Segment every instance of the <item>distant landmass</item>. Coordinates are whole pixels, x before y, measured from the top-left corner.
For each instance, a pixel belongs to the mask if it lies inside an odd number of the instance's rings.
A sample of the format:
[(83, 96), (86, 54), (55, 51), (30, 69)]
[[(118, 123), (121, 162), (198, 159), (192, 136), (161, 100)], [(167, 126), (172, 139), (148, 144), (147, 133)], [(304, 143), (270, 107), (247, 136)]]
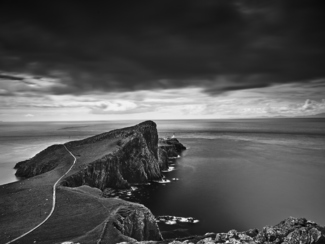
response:
[(294, 117), (296, 118), (325, 118), (325, 113), (318, 113), (320, 114), (311, 115), (299, 116)]
[(301, 115), (292, 117), (281, 115), (272, 116), (272, 117), (265, 116), (259, 117), (262, 118), (270, 118), (268, 119), (277, 118), (325, 118), (325, 113), (318, 113), (320, 114), (311, 115), (307, 115), (303, 116)]
[(274, 226), (266, 226), (262, 230), (252, 229), (247, 231), (239, 232), (232, 230), (227, 233), (210, 233), (200, 236), (192, 236), (175, 240), (164, 240), (156, 221), (168, 220), (190, 221), (190, 219), (177, 218), (168, 216), (157, 219), (148, 208), (140, 204), (127, 201), (114, 197), (112, 193), (119, 191), (127, 191), (136, 185), (147, 184), (164, 180), (163, 172), (169, 169), (170, 160), (179, 156), (187, 148), (175, 138), (158, 138), (157, 125), (152, 121), (146, 121), (137, 125), (100, 134), (82, 140), (53, 145), (42, 151), (30, 159), (17, 163), (15, 167), (17, 176), (23, 180), (0, 186), (0, 243), (132, 243), (201, 243), (251, 243), (301, 243), (305, 244), (314, 243), (325, 243), (325, 228), (303, 218), (295, 218), (291, 217)]
[(325, 118), (325, 113), (320, 113), (315, 115), (309, 116), (311, 117), (324, 118)]

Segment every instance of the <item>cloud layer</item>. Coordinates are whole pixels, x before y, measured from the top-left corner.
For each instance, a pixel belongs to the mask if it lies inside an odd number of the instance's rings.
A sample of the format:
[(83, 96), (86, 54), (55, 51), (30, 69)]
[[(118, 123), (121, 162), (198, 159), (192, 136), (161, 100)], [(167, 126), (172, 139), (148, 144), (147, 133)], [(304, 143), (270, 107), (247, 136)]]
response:
[(148, 0), (126, 0), (101, 2), (69, 1), (60, 2), (30, 1), (26, 2), (13, 0), (0, 2), (0, 115), (7, 120), (67, 120), (102, 119), (209, 118), (288, 117), (313, 115), (325, 112), (325, 71), (324, 67), (325, 53), (325, 5), (323, 0), (282, 0), (260, 1), (220, 0), (166, 0), (162, 1)]
[[(104, 3), (76, 1), (58, 2), (31, 1), (27, 3), (8, 1), (0, 7), (0, 69), (3, 73), (0, 78), (13, 81), (31, 82), (30, 79), (44, 78), (39, 83), (52, 81), (52, 85), (47, 85), (46, 89), (32, 90), (52, 94), (83, 94), (93, 91), (113, 92), (191, 87), (201, 87), (209, 95), (216, 95), (226, 91), (263, 87), (278, 84), (312, 80), (325, 77), (324, 61), (325, 57), (325, 27), (324, 2), (320, 0), (308, 1), (293, 0), (257, 1), (217, 1), (211, 0), (199, 1), (189, 0), (171, 1), (122, 1)], [(20, 79), (20, 74), (26, 74), (34, 78)], [(7, 88), (1, 87), (1, 95)]]
[(325, 93), (324, 91), (320, 92), (317, 85), (323, 82), (317, 81), (312, 85), (308, 84), (302, 85), (298, 83), (274, 85), (270, 87), (256, 88), (234, 91), (230, 91), (218, 96), (211, 96), (205, 92), (203, 88), (191, 88), (169, 89), (150, 91), (116, 92), (108, 93), (86, 94), (82, 96), (74, 95), (48, 95), (28, 96), (24, 95), (18, 96), (0, 96), (0, 115), (7, 120), (82, 120), (125, 119), (183, 119), (244, 118), (298, 117), (311, 116), (325, 112)]

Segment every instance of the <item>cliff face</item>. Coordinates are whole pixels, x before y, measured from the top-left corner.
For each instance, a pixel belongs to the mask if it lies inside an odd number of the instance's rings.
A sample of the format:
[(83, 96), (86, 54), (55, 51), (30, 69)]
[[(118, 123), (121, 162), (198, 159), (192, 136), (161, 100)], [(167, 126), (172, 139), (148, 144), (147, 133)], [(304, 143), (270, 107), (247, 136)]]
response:
[(168, 154), (167, 153), (165, 150), (159, 147), (158, 150), (158, 159), (159, 165), (161, 170), (167, 170), (169, 166)]
[(158, 143), (158, 159), (159, 165), (161, 170), (168, 170), (170, 160), (168, 159), (173, 158), (175, 158), (181, 155), (182, 151), (186, 150), (186, 147), (179, 142), (176, 138), (169, 138), (167, 139), (159, 138)]
[(138, 131), (142, 134), (146, 142), (147, 146), (149, 150), (157, 160), (158, 158), (157, 152), (158, 146), (158, 133), (156, 128), (156, 124), (152, 121), (145, 121), (147, 122), (139, 123), (141, 124), (135, 126)]
[[(76, 161), (88, 160), (87, 163), (75, 166), (80, 169), (72, 174), (62, 180), (61, 185), (72, 187), (80, 186), (85, 184), (102, 190), (108, 187), (117, 188), (127, 188), (134, 183), (144, 183), (162, 179), (161, 170), (158, 157), (158, 135), (156, 125), (153, 121), (147, 121), (134, 126), (115, 130), (78, 141), (69, 142), (65, 144), (68, 149), (81, 158)], [(31, 159), (18, 163), (15, 167), (17, 170), (16, 175), (22, 177), (30, 177), (44, 173), (54, 169), (60, 165), (62, 154), (66, 155), (66, 151), (62, 145), (54, 145), (44, 150)], [(106, 152), (108, 144), (112, 144), (114, 141), (114, 150)]]
[(178, 155), (180, 155), (183, 150), (186, 150), (186, 147), (183, 145), (175, 138), (164, 139), (160, 138), (159, 141), (159, 148), (167, 153), (168, 157), (178, 157)]
[(135, 239), (135, 240), (128, 240), (132, 242), (136, 240), (139, 241), (148, 240), (162, 240), (162, 237), (154, 217), (148, 209), (140, 205), (139, 206), (130, 208), (131, 207), (123, 207), (119, 208), (114, 217), (113, 225), (117, 231), (119, 231), (123, 235)]
[[(76, 173), (64, 179), (61, 185), (72, 187), (74, 187), (86, 184), (93, 187), (96, 187), (103, 190), (108, 187), (115, 188), (128, 188), (133, 183), (145, 183), (154, 180), (158, 180), (162, 178), (162, 176), (156, 154), (151, 152), (158, 147), (151, 144), (155, 140), (154, 136), (147, 134), (147, 138), (139, 131), (134, 130), (129, 132), (120, 143), (120, 148), (116, 152), (107, 155), (89, 164), (83, 169)], [(151, 130), (150, 133), (154, 133)]]

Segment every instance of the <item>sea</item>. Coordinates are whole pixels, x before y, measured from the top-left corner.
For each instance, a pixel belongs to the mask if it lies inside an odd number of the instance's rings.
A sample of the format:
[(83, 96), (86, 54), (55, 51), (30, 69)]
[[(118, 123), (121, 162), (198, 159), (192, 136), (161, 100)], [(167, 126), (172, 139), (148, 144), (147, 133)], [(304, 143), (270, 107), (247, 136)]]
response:
[[(273, 119), (195, 120), (156, 120), (160, 138), (173, 135), (188, 148), (174, 161), (171, 170), (164, 173), (166, 179), (162, 182), (134, 188), (130, 200), (145, 204), (158, 219), (181, 217), (190, 217), (198, 221), (172, 221), (162, 221), (158, 223), (165, 238), (186, 236), (211, 232), (226, 232), (232, 229), (240, 231), (276, 224), (290, 216), (307, 218), (321, 225), (325, 225), (325, 118), (306, 118), (296, 119), (279, 118)], [(79, 139), (116, 129), (137, 124), (142, 121), (90, 121), (86, 122), (0, 122), (0, 185), (16, 181), (14, 166), (17, 162), (30, 158), (40, 151), (51, 145)]]

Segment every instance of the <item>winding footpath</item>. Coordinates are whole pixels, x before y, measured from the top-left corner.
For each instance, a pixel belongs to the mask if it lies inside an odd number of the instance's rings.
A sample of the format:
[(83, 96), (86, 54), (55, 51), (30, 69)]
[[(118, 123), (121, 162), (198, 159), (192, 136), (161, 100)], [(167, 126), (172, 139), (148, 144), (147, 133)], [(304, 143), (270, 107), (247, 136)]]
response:
[(42, 225), (50, 218), (53, 213), (55, 209), (56, 201), (56, 187), (60, 180), (69, 173), (75, 164), (77, 159), (76, 158), (67, 148), (64, 144), (62, 144), (67, 151), (74, 159), (74, 161), (70, 168), (54, 183), (53, 188), (53, 195), (52, 208), (48, 216), (40, 223), (36, 226), (30, 230), (21, 235), (14, 239), (4, 244), (14, 243), (12, 242), (14, 242), (18, 240), (32, 232), (36, 229), (40, 227)]

